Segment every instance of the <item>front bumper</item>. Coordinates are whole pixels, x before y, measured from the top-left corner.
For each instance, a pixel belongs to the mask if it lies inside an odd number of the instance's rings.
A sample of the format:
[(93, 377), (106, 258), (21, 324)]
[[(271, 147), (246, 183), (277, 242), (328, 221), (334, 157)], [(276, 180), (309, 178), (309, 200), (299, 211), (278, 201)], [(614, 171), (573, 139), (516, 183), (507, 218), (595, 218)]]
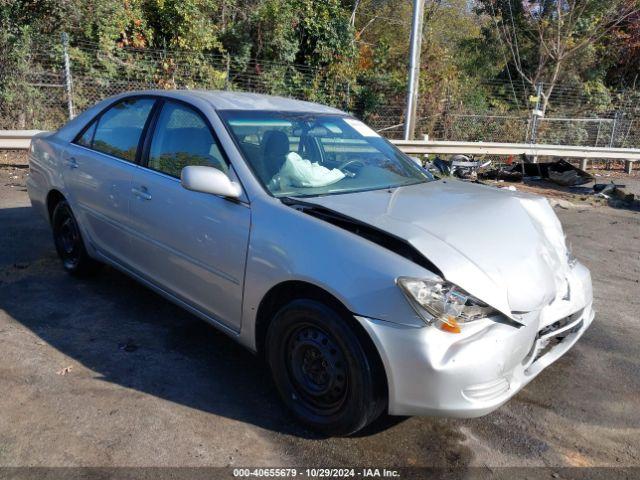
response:
[(542, 310), (524, 315), (521, 320), (526, 325), (520, 328), (488, 319), (470, 324), (459, 334), (451, 334), (432, 327), (417, 328), (363, 317), (355, 317), (369, 333), (379, 352), (385, 368), (389, 391), (389, 415), (425, 415), (455, 417), (475, 417), (487, 414), (505, 403), (544, 369), (567, 352), (584, 333), (593, 320), (591, 279), (588, 269), (578, 263), (573, 269), (569, 282), (572, 294), (570, 299), (558, 300)]

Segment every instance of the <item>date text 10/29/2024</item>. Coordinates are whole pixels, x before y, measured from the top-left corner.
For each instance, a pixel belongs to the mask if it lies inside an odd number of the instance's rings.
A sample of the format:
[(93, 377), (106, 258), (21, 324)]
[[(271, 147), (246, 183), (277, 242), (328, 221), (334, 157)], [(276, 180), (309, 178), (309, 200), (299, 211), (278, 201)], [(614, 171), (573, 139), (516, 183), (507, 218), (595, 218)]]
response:
[(275, 477), (286, 478), (288, 477), (313, 478), (397, 478), (401, 476), (397, 470), (381, 468), (307, 468), (300, 469), (294, 468), (235, 468), (233, 471), (233, 476), (238, 478), (259, 477)]

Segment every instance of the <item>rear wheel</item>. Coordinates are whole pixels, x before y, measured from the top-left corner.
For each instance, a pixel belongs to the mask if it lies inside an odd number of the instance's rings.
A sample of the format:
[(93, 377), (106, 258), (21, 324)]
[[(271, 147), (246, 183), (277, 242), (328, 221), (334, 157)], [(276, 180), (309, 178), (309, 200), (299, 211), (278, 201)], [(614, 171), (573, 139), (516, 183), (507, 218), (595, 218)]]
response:
[(52, 218), (52, 226), (55, 245), (58, 254), (62, 261), (64, 269), (68, 272), (75, 275), (86, 275), (95, 272), (100, 265), (88, 255), (76, 220), (70, 207), (66, 200), (61, 200), (56, 205), (53, 211)]
[(385, 405), (385, 394), (380, 383), (381, 375), (377, 363), (347, 319), (332, 308), (316, 300), (294, 300), (281, 309), (271, 322), (267, 335), (266, 354), (276, 385), (283, 400), (301, 422), (315, 430), (331, 435), (347, 435), (357, 432), (379, 416)]

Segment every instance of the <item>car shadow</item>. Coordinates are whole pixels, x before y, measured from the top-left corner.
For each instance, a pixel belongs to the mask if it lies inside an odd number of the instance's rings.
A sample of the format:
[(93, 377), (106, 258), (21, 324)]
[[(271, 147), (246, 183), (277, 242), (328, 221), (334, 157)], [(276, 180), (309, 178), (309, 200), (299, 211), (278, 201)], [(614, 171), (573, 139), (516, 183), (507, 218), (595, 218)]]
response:
[[(64, 272), (55, 254), (49, 226), (31, 208), (0, 209), (0, 225), (6, 226), (0, 233), (0, 308), (51, 346), (94, 372), (96, 379), (129, 388), (210, 413), (246, 422), (277, 432), (310, 439), (325, 438), (297, 424), (280, 401), (265, 362), (210, 325), (168, 301), (124, 274), (106, 266), (90, 278), (75, 278)], [(384, 416), (358, 435), (372, 435), (398, 423), (404, 419)]]
[(74, 278), (63, 271), (55, 254), (48, 225), (29, 208), (0, 209), (0, 273), (0, 308), (51, 346), (95, 372), (96, 378), (211, 413), (255, 424), (264, 428), (298, 436), (314, 438), (314, 434), (298, 426), (280, 403), (264, 362), (213, 327), (178, 307), (116, 270), (105, 267), (92, 277), (85, 279)]

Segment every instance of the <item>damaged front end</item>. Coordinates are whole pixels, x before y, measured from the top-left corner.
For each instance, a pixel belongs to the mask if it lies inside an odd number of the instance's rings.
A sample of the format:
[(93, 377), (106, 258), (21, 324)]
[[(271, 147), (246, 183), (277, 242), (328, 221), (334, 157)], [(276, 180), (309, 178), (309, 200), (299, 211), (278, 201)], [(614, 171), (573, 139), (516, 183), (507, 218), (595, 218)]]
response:
[(285, 204), (297, 210), (353, 233), (396, 253), (438, 275), (442, 275), (439, 269), (407, 241), (390, 233), (336, 211), (312, 203), (289, 197), (282, 197), (281, 201)]
[(566, 292), (571, 258), (560, 223), (545, 198), (525, 194), (503, 191), (487, 187), (449, 180), (385, 190), (307, 198), (302, 201), (296, 198), (285, 198), (283, 202), (310, 215), (356, 234), (410, 260), (497, 310), (511, 320), (516, 321), (514, 313), (539, 310)]
[(558, 299), (539, 311), (515, 314), (520, 326), (509, 323), (504, 315), (498, 314), (466, 324), (457, 335), (446, 329), (432, 328), (412, 328), (361, 316), (356, 318), (373, 340), (382, 358), (390, 385), (389, 413), (393, 415), (427, 415), (453, 417), (477, 417), (489, 413), (505, 403), (547, 367), (564, 355), (586, 331), (593, 320), (590, 274), (586, 268), (577, 263), (568, 280), (572, 291), (581, 291), (580, 295)]
[(372, 338), (383, 360), (390, 386), (389, 413), (401, 415), (419, 414), (470, 417), (486, 414), (504, 403), (546, 367), (563, 355), (587, 329), (593, 319), (591, 280), (589, 271), (573, 258), (567, 246), (559, 220), (544, 198), (453, 181), (441, 181), (395, 189), (304, 199), (288, 199), (284, 201), (299, 210), (363, 237), (424, 267), (430, 274), (424, 278), (398, 277), (395, 282), (426, 326), (421, 328), (386, 319), (355, 316)]

